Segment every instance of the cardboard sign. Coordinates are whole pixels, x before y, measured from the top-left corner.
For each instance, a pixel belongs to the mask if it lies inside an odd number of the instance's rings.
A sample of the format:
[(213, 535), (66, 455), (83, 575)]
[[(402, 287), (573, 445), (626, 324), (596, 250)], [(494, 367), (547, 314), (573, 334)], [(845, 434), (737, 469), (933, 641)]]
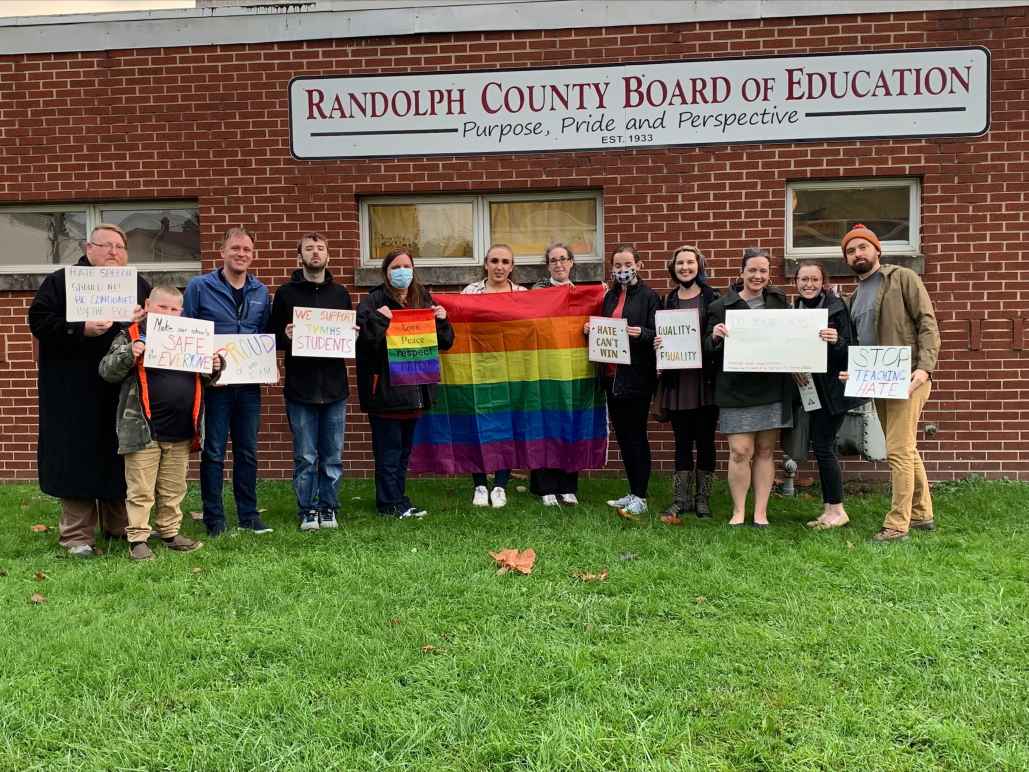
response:
[(134, 309), (138, 305), (137, 280), (137, 268), (125, 266), (90, 267), (84, 266), (71, 266), (65, 269), (66, 299), (66, 318), (68, 322), (102, 321), (127, 322), (132, 320)]
[(275, 335), (270, 334), (215, 334), (213, 341), (215, 352), (225, 357), (225, 368), (218, 380), (218, 385), (249, 384), (274, 384), (278, 382)]
[(393, 310), (390, 324), (387, 330), (387, 346), (391, 386), (405, 386), (436, 383), (440, 383), (440, 363), (434, 311), (430, 308)]
[(210, 321), (175, 316), (148, 314), (146, 325), (146, 347), (144, 357), (144, 367), (211, 374), (214, 346), (214, 324)]
[(293, 330), (291, 355), (301, 357), (343, 358), (354, 359), (356, 332), (354, 328), (356, 320), (356, 311), (351, 310), (299, 307), (295, 307), (293, 313)]
[(805, 373), (803, 376), (805, 380), (797, 385), (803, 408), (806, 412), (810, 412), (815, 411), (821, 408), (821, 403), (813, 380), (810, 374)]
[(911, 377), (911, 346), (851, 346), (848, 350), (848, 369), (849, 377), (845, 385), (845, 395), (855, 397), (869, 397), (879, 399), (908, 399), (908, 389)]
[(698, 308), (677, 310), (664, 310), (655, 312), (656, 334), (661, 337), (661, 344), (657, 351), (657, 370), (690, 369), (702, 368), (703, 363), (702, 356), (700, 326)]
[(588, 357), (589, 361), (601, 363), (624, 364), (631, 364), (627, 326), (627, 320), (623, 319), (594, 316), (590, 316), (589, 352)]
[(828, 327), (828, 309), (730, 310), (726, 312), (726, 326), (730, 334), (724, 339), (724, 371), (731, 372), (825, 373), (827, 369), (826, 342), (819, 337), (819, 331)]

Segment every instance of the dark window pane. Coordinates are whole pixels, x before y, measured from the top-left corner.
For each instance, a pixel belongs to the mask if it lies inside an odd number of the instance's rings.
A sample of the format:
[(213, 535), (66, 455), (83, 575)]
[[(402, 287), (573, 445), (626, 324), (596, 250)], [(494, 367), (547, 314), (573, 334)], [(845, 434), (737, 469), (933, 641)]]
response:
[(127, 234), (130, 263), (172, 262), (200, 261), (201, 249), (197, 210), (192, 208), (179, 209), (149, 209), (129, 210), (119, 209), (103, 210), (100, 215), (103, 222), (120, 226)]
[(861, 223), (870, 228), (882, 242), (910, 242), (910, 188), (906, 186), (832, 189), (794, 189), (793, 202), (793, 248), (814, 247), (837, 248), (842, 238), (854, 224)]
[(75, 263), (83, 253), (82, 243), (85, 238), (86, 216), (85, 211), (55, 212), (20, 212), (0, 211), (0, 242), (3, 246), (0, 252), (0, 265), (10, 266), (25, 265), (51, 265)]

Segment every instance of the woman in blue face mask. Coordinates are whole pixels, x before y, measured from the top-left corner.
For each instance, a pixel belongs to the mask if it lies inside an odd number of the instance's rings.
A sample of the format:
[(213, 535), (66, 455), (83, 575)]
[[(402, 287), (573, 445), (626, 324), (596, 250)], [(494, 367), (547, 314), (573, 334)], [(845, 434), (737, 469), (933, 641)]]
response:
[(427, 511), (414, 505), (406, 495), (406, 475), (417, 419), (431, 407), (435, 392), (434, 385), (394, 386), (390, 384), (386, 334), (394, 310), (409, 308), (433, 308), (436, 316), (436, 331), (440, 352), (452, 348), (454, 332), (443, 307), (434, 304), (430, 293), (418, 282), (410, 254), (402, 249), (387, 254), (382, 263), (383, 283), (372, 289), (360, 304), (357, 313), (359, 332), (356, 349), (356, 364), (360, 405), (369, 417), (375, 466), (376, 504), (378, 514), (400, 518), (423, 517)]
[[(660, 307), (660, 297), (638, 277), (643, 265), (634, 246), (622, 244), (615, 248), (611, 260), (613, 283), (604, 298), (602, 316), (627, 320), (631, 365), (598, 365), (606, 382), (609, 417), (615, 431), (629, 485), (629, 492), (626, 496), (606, 502), (624, 516), (635, 517), (647, 511), (646, 499), (651, 469), (651, 454), (647, 433), (650, 404), (656, 383), (656, 361), (653, 343), (655, 335), (655, 313)], [(589, 335), (589, 325), (587, 321), (584, 331)]]

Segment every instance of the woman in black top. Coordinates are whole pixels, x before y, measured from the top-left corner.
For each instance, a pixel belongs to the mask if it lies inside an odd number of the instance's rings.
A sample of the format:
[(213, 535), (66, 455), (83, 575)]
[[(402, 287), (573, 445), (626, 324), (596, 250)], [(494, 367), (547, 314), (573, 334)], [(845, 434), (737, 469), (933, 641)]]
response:
[(819, 336), (827, 342), (827, 372), (808, 375), (799, 374), (794, 377), (800, 385), (811, 378), (821, 407), (808, 413), (810, 425), (810, 436), (818, 466), (823, 499), (823, 512), (817, 519), (809, 522), (808, 526), (818, 529), (840, 528), (848, 523), (849, 519), (843, 505), (843, 487), (841, 471), (834, 449), (836, 436), (848, 410), (860, 405), (864, 400), (844, 396), (844, 384), (839, 379), (839, 372), (847, 369), (848, 347), (856, 344), (856, 335), (850, 314), (842, 299), (827, 290), (828, 280), (824, 269), (819, 263), (808, 261), (799, 264), (796, 279), (798, 294), (794, 308), (827, 308), (829, 327), (820, 331)]
[[(635, 516), (647, 511), (646, 497), (651, 469), (651, 454), (647, 433), (650, 403), (656, 383), (656, 361), (653, 346), (655, 334), (655, 314), (660, 305), (660, 298), (639, 277), (638, 273), (643, 265), (635, 248), (627, 243), (616, 246), (611, 259), (613, 283), (603, 301), (602, 316), (627, 320), (631, 365), (600, 365), (606, 384), (609, 416), (615, 432), (629, 484), (629, 495), (606, 502), (624, 516)], [(589, 334), (588, 321), (584, 331)]]
[[(661, 514), (673, 517), (695, 511), (699, 518), (710, 517), (709, 496), (715, 468), (715, 432), (719, 411), (714, 402), (715, 367), (709, 357), (700, 369), (667, 370), (659, 374), (661, 386), (661, 409), (669, 416), (675, 439), (675, 472), (673, 480), (673, 503)], [(703, 255), (697, 247), (684, 244), (674, 252), (667, 266), (668, 272), (677, 285), (664, 299), (663, 310), (697, 309), (701, 333), (705, 330), (708, 308), (720, 295), (707, 284)], [(655, 350), (660, 347), (661, 337), (655, 336)], [(696, 466), (694, 471), (693, 445), (696, 445)]]

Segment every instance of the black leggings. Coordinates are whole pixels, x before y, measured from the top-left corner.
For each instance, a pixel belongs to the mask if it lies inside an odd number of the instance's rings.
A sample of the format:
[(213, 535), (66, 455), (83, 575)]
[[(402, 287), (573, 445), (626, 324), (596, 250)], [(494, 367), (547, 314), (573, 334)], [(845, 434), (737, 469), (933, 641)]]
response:
[(811, 441), (818, 466), (823, 497), (823, 501), (828, 504), (842, 504), (843, 488), (841, 469), (834, 448), (835, 438), (845, 418), (845, 414), (831, 415), (823, 408), (809, 413)]
[(614, 428), (631, 493), (641, 498), (646, 498), (651, 470), (651, 453), (647, 432), (650, 403), (649, 398), (635, 399), (618, 399), (608, 396), (608, 407), (610, 419)]
[(704, 471), (713, 472), (715, 468), (715, 433), (719, 409), (715, 406), (706, 406), (691, 410), (678, 410), (668, 411), (675, 439), (675, 471), (689, 471), (694, 468), (693, 447), (696, 446), (696, 469)]

